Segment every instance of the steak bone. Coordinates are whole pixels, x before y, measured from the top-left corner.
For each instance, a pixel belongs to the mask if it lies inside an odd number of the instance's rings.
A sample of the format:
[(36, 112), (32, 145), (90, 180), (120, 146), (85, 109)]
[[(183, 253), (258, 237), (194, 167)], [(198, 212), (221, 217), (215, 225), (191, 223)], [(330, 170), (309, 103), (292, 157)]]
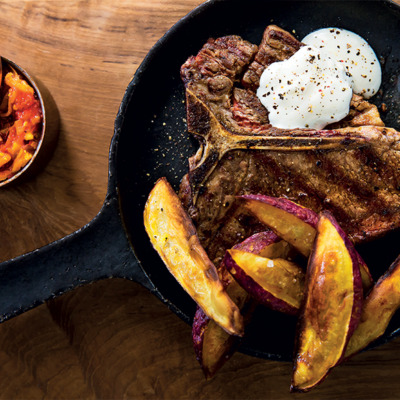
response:
[(368, 126), (323, 130), (273, 130), (270, 135), (246, 135), (231, 132), (222, 125), (204, 102), (197, 97), (191, 90), (186, 88), (186, 101), (188, 121), (188, 131), (199, 140), (200, 146), (197, 152), (189, 161), (190, 179), (192, 195), (192, 204), (195, 205), (200, 189), (221, 159), (228, 151), (237, 150), (261, 150), (293, 152), (314, 150), (319, 151), (340, 151), (369, 146), (378, 143), (396, 151), (400, 150), (399, 141), (399, 133), (393, 129), (377, 126)]

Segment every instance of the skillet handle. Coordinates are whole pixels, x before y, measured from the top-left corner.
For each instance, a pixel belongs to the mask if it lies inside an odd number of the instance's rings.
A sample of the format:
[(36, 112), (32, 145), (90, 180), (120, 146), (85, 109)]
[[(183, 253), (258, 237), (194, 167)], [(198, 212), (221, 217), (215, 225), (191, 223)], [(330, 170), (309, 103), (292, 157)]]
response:
[(0, 323), (45, 302), (74, 288), (100, 279), (116, 277), (125, 278), (135, 281), (154, 292), (154, 286), (140, 265), (133, 252), (126, 235), (119, 212), (118, 201), (116, 197), (108, 196), (99, 214), (85, 226), (70, 235), (43, 247), (0, 264)]

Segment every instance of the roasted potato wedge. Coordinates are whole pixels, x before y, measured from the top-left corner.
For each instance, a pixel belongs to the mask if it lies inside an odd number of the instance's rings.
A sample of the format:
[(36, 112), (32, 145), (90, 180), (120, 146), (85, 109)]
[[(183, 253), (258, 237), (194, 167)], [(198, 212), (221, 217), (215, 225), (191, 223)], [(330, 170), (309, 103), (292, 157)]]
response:
[(344, 354), (348, 342), (360, 319), (363, 297), (361, 279), (357, 256), (348, 238), (331, 215), (327, 212), (322, 212), (317, 225), (317, 234), (307, 269), (305, 299), (301, 310), (297, 335), (291, 390), (303, 392), (308, 391), (323, 380), (332, 368), (340, 362)]
[(274, 232), (270, 231), (265, 231), (263, 232), (257, 233), (247, 238), (243, 241), (234, 246), (233, 249), (240, 250), (250, 253), (258, 255), (262, 257), (275, 258), (284, 258), (291, 257), (294, 252), (292, 246), (288, 243), (277, 236)]
[(240, 197), (244, 200), (244, 206), (248, 209), (263, 223), (276, 233), (280, 237), (289, 243), (294, 247), (302, 254), (307, 258), (310, 253), (315, 236), (315, 226), (319, 217), (312, 211), (286, 199), (281, 198), (277, 198), (261, 195), (244, 195)]
[(294, 316), (298, 313), (304, 294), (304, 284), (305, 274), (301, 267), (290, 261), (280, 258), (273, 259), (263, 257), (235, 249), (227, 250), (225, 257), (225, 264), (230, 272), (243, 288), (254, 297), (257, 302), (277, 311), (283, 312)]
[(206, 314), (230, 334), (243, 336), (243, 319), (237, 306), (229, 297), (220, 280), (216, 269), (201, 245), (196, 233), (196, 229), (184, 209), (178, 197), (165, 178), (160, 178), (156, 183), (147, 200), (144, 212), (144, 226), (153, 246), (160, 256), (171, 273), (186, 291), (196, 302)]
[(238, 342), (237, 337), (229, 334), (207, 316), (200, 307), (197, 307), (192, 326), (192, 336), (193, 344), (197, 360), (199, 361), (205, 376), (208, 379), (215, 375), (215, 374), (230, 357), (233, 353)]
[[(226, 362), (234, 353), (240, 342), (240, 337), (232, 335), (228, 333), (206, 315), (200, 307), (197, 307), (192, 326), (192, 339), (196, 357), (201, 366), (205, 376), (207, 379), (212, 378), (215, 374)], [(232, 283), (228, 288), (228, 293), (238, 306), (244, 316), (245, 325), (250, 320), (253, 308), (249, 296), (236, 282)]]
[[(313, 211), (284, 198), (277, 198), (261, 195), (245, 195), (240, 197), (244, 200), (244, 205), (263, 223), (271, 229), (280, 237), (289, 243), (305, 256), (308, 257), (311, 251), (316, 232), (316, 227), (318, 220), (318, 215)], [(367, 293), (373, 284), (373, 280), (369, 270), (366, 264), (361, 257), (358, 252), (356, 252), (361, 272), (364, 291)]]
[[(205, 315), (202, 309), (198, 307), (195, 314), (192, 327), (192, 338), (196, 357), (201, 366), (206, 378), (211, 378), (231, 356), (235, 351), (239, 343), (238, 337), (229, 334), (213, 321)], [(259, 254), (279, 255), (284, 256), (288, 254), (290, 250), (290, 246), (277, 237), (272, 231), (268, 231), (255, 234), (234, 246), (235, 249), (241, 249), (250, 253)], [(244, 318), (245, 325), (251, 318), (253, 307), (251, 297), (233, 278), (226, 268), (223, 261), (218, 270), (222, 282), (229, 295), (241, 311)]]
[(378, 280), (365, 300), (362, 309), (360, 322), (353, 334), (347, 346), (345, 354), (346, 359), (360, 351), (382, 335), (385, 331), (393, 315), (400, 306), (400, 255), (390, 267), (388, 271)]

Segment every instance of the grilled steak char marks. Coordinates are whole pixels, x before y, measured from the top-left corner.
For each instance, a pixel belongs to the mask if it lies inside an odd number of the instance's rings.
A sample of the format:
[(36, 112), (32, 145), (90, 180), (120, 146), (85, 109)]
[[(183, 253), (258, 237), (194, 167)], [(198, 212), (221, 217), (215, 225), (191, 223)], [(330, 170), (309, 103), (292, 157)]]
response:
[(255, 92), (263, 69), (271, 63), (290, 57), (302, 45), (291, 35), (274, 25), (265, 30), (260, 48), (235, 35), (208, 41), (195, 57), (190, 57), (182, 67), (181, 73), (186, 89), (188, 130), (199, 139), (200, 149), (189, 161), (189, 171), (181, 185), (181, 197), (196, 225), (200, 239), (213, 261), (218, 264), (226, 249), (253, 233), (263, 229), (241, 206), (236, 196), (249, 193), (284, 197), (317, 211), (328, 208), (355, 242), (375, 237), (400, 226), (400, 153), (400, 134), (392, 128), (384, 128), (377, 108), (357, 95), (353, 96), (349, 117), (320, 131), (310, 130), (283, 130), (272, 127), (268, 122), (268, 113), (259, 102)]
[[(257, 53), (258, 47), (238, 36), (227, 36), (216, 39), (209, 39), (197, 55), (189, 58), (184, 64), (181, 69), (181, 76), (185, 86), (198, 96), (200, 100), (205, 101), (208, 106), (219, 121), (227, 126), (234, 125), (238, 125), (232, 115), (232, 93), (234, 90), (234, 85), (239, 83), (244, 73), (245, 69), (252, 61)], [(236, 105), (252, 103), (258, 103), (258, 107), (265, 116), (258, 118), (259, 121), (264, 120), (266, 114), (260, 102), (253, 92), (248, 91), (247, 96), (243, 93), (244, 89), (240, 89), (236, 94)], [(246, 115), (246, 111), (242, 114)]]
[(267, 27), (265, 31), (257, 53), (253, 62), (249, 66), (242, 80), (243, 87), (256, 91), (259, 85), (259, 81), (262, 73), (267, 66), (275, 62), (285, 60), (291, 57), (303, 44), (286, 31), (274, 25), (272, 25)]

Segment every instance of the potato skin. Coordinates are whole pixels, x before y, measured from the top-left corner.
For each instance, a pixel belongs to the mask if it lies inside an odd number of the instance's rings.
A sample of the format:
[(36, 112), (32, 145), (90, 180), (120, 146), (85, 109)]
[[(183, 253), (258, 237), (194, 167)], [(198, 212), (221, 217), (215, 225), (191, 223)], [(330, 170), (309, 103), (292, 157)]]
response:
[[(211, 378), (220, 369), (236, 350), (240, 342), (237, 336), (230, 335), (223, 330), (208, 317), (200, 307), (197, 307), (192, 326), (192, 339), (196, 358), (200, 364), (207, 379)], [(245, 325), (250, 319), (255, 305), (250, 296), (236, 281), (227, 270), (224, 261), (222, 261), (218, 271), (222, 282), (226, 291), (241, 311), (243, 316)], [(253, 235), (233, 247), (236, 249), (241, 249), (251, 253), (258, 254), (266, 251), (269, 246), (281, 240), (271, 231), (265, 231)]]
[(165, 178), (160, 178), (151, 191), (146, 202), (144, 212), (144, 223), (146, 231), (154, 248), (157, 252), (170, 272), (185, 290), (202, 309), (205, 313), (229, 333), (242, 336), (244, 332), (243, 319), (238, 308), (225, 291), (216, 269), (199, 241), (194, 225), (184, 209), (177, 195)]
[(299, 251), (303, 256), (308, 257), (310, 253), (315, 236), (315, 228), (318, 218), (317, 214), (313, 211), (284, 198), (278, 198), (262, 195), (244, 195), (239, 197), (244, 201), (244, 206), (248, 209), (263, 223), (280, 237), (289, 243)]
[[(311, 251), (315, 236), (318, 219), (318, 215), (312, 210), (299, 205), (285, 198), (277, 198), (261, 195), (244, 195), (239, 197), (243, 200), (245, 205), (250, 211), (279, 236), (298, 249), (304, 256), (308, 257)], [(368, 267), (358, 252), (354, 248), (352, 242), (351, 245), (358, 258), (362, 276), (363, 285), (365, 293), (368, 293), (374, 283)]]
[(383, 335), (393, 315), (400, 307), (400, 256), (398, 256), (385, 274), (380, 277), (366, 298), (362, 308), (360, 321), (351, 338), (346, 349), (345, 359), (349, 358), (362, 350), (376, 339)]
[(268, 230), (266, 231), (260, 232), (252, 235), (241, 242), (232, 247), (235, 249), (242, 250), (254, 254), (260, 254), (266, 250), (269, 246), (282, 240), (273, 232)]
[(280, 198), (263, 195), (254, 195), (250, 194), (241, 196), (241, 198), (245, 200), (256, 201), (267, 204), (273, 207), (275, 207), (295, 216), (304, 222), (314, 227), (315, 228), (318, 222), (318, 214), (312, 210), (308, 208), (302, 206), (288, 199), (284, 198)]
[(350, 323), (347, 339), (346, 346), (349, 340), (353, 334), (360, 321), (363, 300), (362, 279), (360, 267), (361, 262), (364, 262), (356, 250), (353, 244), (347, 235), (340, 226), (336, 220), (331, 213), (327, 211), (323, 211), (321, 215), (329, 220), (335, 228), (341, 237), (350, 255), (352, 261), (353, 271), (354, 304), (353, 305), (352, 317)]
[(306, 279), (306, 292), (298, 324), (295, 348), (295, 355), (291, 388), (291, 392), (307, 392), (324, 380), (332, 368), (340, 363), (343, 358), (347, 344), (359, 322), (363, 298), (361, 277), (358, 262), (358, 258), (350, 241), (331, 214), (327, 212), (322, 212), (317, 227), (317, 235), (309, 261)]
[(229, 334), (224, 330), (205, 314), (201, 308), (197, 307), (192, 326), (192, 340), (196, 358), (200, 364), (206, 379), (212, 378), (216, 373), (227, 361), (235, 352), (240, 342), (240, 338)]
[[(239, 250), (232, 249), (227, 251), (224, 261), (227, 268), (243, 288), (259, 303), (273, 310), (285, 313), (291, 315), (297, 315), (301, 304), (304, 292), (304, 273), (300, 267), (293, 263), (282, 258), (272, 259), (244, 254), (244, 258)], [(242, 259), (242, 263), (237, 261)]]

